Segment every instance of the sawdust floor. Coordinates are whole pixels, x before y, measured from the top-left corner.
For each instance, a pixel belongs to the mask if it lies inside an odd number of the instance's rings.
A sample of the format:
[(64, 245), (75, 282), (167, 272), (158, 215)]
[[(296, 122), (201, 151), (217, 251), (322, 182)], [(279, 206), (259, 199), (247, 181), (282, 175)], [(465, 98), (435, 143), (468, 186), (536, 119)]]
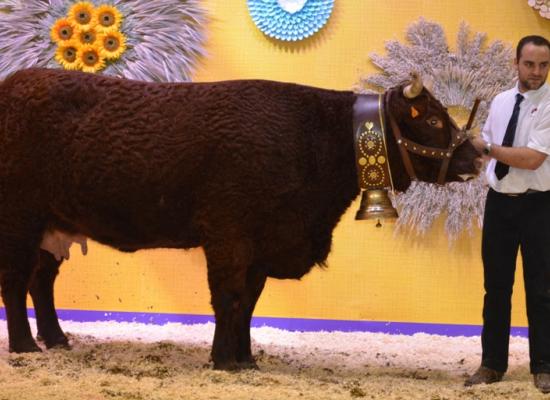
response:
[(353, 333), (331, 332), (309, 333), (291, 332), (265, 327), (252, 329), (253, 348), (261, 370), (232, 373), (212, 370), (209, 360), (210, 343), (214, 329), (213, 324), (191, 325), (169, 324), (162, 326), (114, 322), (80, 323), (66, 321), (61, 324), (71, 337), (73, 350), (51, 350), (36, 354), (8, 354), (5, 321), (1, 321), (0, 338), (0, 400), (75, 399), (81, 400), (112, 399), (144, 400), (207, 399), (271, 399), (403, 399), (441, 400), (446, 399), (550, 399), (550, 395), (543, 395), (534, 388), (528, 369), (527, 339), (511, 338), (510, 370), (501, 383), (470, 388), (462, 387), (464, 378), (477, 367), (480, 355), (479, 337), (451, 337), (421, 334), (410, 336), (373, 333)]

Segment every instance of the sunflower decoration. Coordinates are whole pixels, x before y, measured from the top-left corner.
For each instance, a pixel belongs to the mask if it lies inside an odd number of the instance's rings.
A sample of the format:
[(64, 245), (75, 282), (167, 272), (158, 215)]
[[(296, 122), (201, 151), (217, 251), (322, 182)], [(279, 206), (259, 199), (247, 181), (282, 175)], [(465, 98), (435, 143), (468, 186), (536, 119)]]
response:
[(51, 29), (50, 34), (52, 40), (62, 46), (66, 45), (68, 43), (76, 37), (77, 33), (75, 25), (67, 18), (59, 18), (54, 24)]
[(68, 19), (79, 29), (83, 31), (89, 30), (91, 28), (95, 25), (95, 9), (93, 4), (88, 2), (80, 2), (75, 4), (69, 9), (68, 14)]
[(202, 7), (204, 0), (0, 0), (0, 81), (20, 69), (36, 67), (75, 69), (138, 80), (166, 82), (190, 81), (199, 58), (205, 55), (204, 45), (207, 16)]
[(105, 67), (105, 58), (102, 56), (100, 47), (96, 45), (85, 44), (80, 46), (77, 52), (77, 59), (79, 64), (82, 71), (91, 73), (95, 73), (99, 71)]
[(80, 63), (77, 57), (78, 46), (73, 43), (69, 41), (67, 44), (63, 44), (58, 46), (55, 56), (55, 60), (67, 70), (76, 70), (80, 69)]
[(87, 28), (87, 29), (78, 31), (78, 39), (80, 43), (85, 44), (91, 45), (97, 42), (97, 33), (95, 28), (91, 27)]
[(65, 69), (79, 69), (86, 72), (95, 73), (105, 68), (107, 59), (111, 62), (115, 61), (126, 51), (126, 40), (124, 35), (118, 30), (122, 21), (122, 14), (112, 5), (101, 5), (96, 9), (92, 3), (86, 2), (78, 2), (69, 9), (66, 17), (58, 19), (54, 24), (51, 31), (51, 39), (59, 45), (54, 59)]
[(103, 4), (96, 9), (94, 17), (95, 17), (97, 31), (104, 33), (118, 31), (122, 22), (123, 17), (119, 10), (115, 7), (110, 5)]
[(100, 33), (99, 39), (101, 46), (101, 55), (106, 59), (111, 60), (115, 60), (119, 58), (126, 49), (125, 36), (117, 31), (113, 31), (101, 34)]

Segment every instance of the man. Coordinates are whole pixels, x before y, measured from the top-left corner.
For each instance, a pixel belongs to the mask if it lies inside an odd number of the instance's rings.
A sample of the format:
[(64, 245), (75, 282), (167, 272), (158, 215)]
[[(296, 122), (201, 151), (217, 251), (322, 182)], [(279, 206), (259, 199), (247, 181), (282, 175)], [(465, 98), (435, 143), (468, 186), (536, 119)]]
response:
[(546, 82), (550, 66), (550, 42), (541, 36), (527, 36), (520, 40), (517, 47), (515, 63), (519, 80), (515, 87), (496, 96), (492, 102), (489, 115), (482, 132), (482, 137), (473, 139), (474, 146), (489, 159), (486, 174), (490, 188), (486, 202), (482, 236), (482, 252), (485, 294), (483, 309), (482, 354), (481, 367), (465, 381), (466, 386), (500, 381), (507, 369), (511, 311), (511, 299), (517, 255), (520, 248), (522, 254), (529, 330), (530, 370), (534, 377), (535, 386), (544, 393), (550, 393), (550, 157), (550, 95), (550, 87)]

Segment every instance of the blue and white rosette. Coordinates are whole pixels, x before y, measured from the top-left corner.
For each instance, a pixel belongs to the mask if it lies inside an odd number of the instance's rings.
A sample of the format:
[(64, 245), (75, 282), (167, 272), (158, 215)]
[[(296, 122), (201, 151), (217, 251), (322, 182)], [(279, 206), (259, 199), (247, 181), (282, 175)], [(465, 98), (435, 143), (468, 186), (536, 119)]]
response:
[(266, 35), (284, 41), (296, 41), (301, 40), (314, 34), (325, 25), (332, 12), (334, 0), (247, 0), (249, 11), (252, 18), (257, 27)]

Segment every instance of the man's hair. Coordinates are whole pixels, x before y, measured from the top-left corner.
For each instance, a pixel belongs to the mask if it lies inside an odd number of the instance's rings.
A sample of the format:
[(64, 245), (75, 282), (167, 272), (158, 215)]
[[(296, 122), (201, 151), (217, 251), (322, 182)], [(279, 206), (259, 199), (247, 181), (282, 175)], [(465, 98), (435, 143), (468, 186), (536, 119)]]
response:
[(537, 35), (529, 35), (531, 36), (526, 36), (521, 39), (518, 43), (516, 50), (516, 60), (518, 61), (520, 60), (521, 52), (524, 46), (527, 44), (531, 43), (537, 46), (546, 46), (550, 51), (550, 42), (545, 38), (541, 36)]

